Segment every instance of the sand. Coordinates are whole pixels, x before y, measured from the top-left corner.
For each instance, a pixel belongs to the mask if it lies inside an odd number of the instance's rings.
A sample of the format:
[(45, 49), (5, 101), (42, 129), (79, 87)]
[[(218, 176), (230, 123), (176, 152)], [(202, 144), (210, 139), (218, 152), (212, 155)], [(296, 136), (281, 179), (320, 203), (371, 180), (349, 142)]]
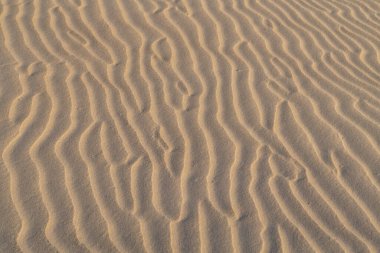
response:
[(217, 253), (246, 252), (380, 252), (380, 1), (372, 0), (0, 0), (0, 252), (106, 252), (213, 252)]

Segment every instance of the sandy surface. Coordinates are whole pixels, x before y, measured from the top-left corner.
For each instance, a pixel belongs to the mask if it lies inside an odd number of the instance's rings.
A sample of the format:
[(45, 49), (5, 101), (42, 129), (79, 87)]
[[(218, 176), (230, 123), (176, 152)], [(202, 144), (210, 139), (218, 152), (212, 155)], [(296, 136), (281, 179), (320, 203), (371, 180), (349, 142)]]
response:
[(106, 252), (227, 252), (380, 252), (380, 2), (376, 0), (31, 0), (0, 0), (0, 252)]

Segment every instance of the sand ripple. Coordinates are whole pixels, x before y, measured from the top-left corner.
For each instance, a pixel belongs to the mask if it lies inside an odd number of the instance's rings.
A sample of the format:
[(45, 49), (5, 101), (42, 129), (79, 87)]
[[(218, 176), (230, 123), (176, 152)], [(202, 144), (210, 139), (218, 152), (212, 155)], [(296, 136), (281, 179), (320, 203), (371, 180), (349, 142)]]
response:
[(0, 0), (0, 252), (333, 252), (380, 252), (380, 2), (373, 0), (110, 0)]

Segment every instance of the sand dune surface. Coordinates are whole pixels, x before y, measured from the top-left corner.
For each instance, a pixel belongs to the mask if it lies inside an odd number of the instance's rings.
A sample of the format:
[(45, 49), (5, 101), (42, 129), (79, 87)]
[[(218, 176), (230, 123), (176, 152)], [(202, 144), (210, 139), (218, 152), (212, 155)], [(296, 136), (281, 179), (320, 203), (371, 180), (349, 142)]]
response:
[(0, 0), (0, 252), (69, 252), (216, 252), (305, 252), (380, 252), (380, 2), (376, 0)]

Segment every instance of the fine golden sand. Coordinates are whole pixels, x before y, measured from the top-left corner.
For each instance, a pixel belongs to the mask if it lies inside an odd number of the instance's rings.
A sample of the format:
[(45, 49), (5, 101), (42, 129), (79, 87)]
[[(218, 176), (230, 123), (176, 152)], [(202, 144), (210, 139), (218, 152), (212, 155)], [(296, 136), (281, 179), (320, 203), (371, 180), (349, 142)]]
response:
[(0, 253), (25, 252), (47, 253), (54, 252), (132, 252), (213, 252), (217, 253), (250, 252), (314, 252), (349, 253), (380, 252), (380, 1), (376, 0), (0, 0)]

